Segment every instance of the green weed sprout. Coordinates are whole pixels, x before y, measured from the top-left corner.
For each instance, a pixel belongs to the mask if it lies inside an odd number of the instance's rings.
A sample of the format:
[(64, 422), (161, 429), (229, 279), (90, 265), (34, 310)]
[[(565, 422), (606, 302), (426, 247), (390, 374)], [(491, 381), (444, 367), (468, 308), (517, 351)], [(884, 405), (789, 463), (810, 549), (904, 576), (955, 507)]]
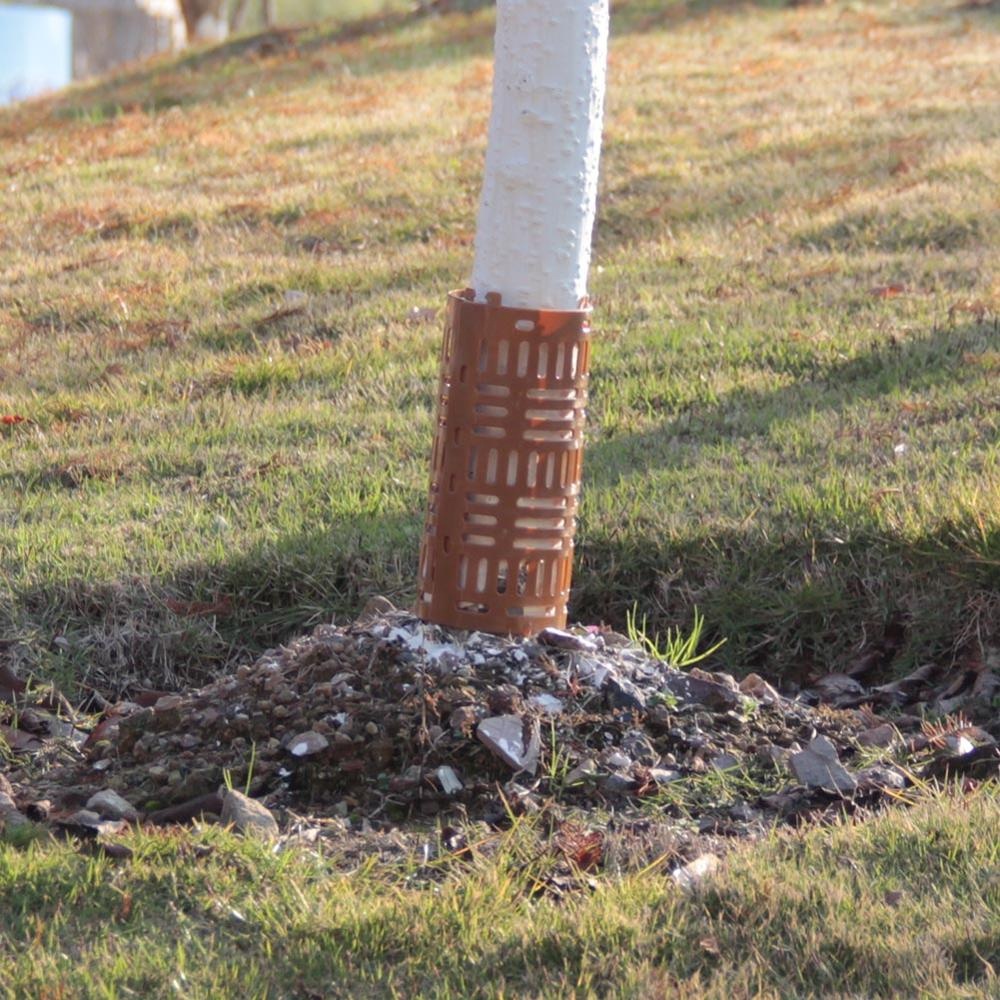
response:
[(626, 630), (629, 639), (653, 659), (662, 661), (677, 669), (681, 669), (695, 664), (707, 658), (719, 649), (726, 641), (725, 637), (703, 653), (697, 653), (704, 626), (704, 619), (696, 607), (694, 611), (694, 621), (690, 632), (686, 637), (679, 627), (675, 630), (669, 627), (663, 637), (658, 633), (651, 639), (647, 630), (647, 618), (644, 613), (640, 624), (638, 620), (638, 606), (636, 602), (630, 612), (626, 612)]

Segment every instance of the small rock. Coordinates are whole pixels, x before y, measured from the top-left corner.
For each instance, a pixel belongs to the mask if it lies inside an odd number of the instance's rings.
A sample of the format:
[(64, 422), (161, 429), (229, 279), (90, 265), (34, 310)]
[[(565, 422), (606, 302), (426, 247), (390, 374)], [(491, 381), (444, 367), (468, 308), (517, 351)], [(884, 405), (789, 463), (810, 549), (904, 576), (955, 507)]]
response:
[(611, 668), (598, 660), (586, 657), (577, 657), (574, 664), (578, 678), (587, 683), (600, 691), (609, 678), (615, 676)]
[(822, 789), (834, 794), (839, 794), (853, 792), (857, 786), (856, 779), (840, 764), (836, 748), (826, 736), (819, 736), (810, 741), (804, 750), (794, 754), (789, 759), (789, 765), (798, 780), (807, 787)]
[(153, 707), (154, 712), (158, 714), (175, 711), (179, 709), (183, 701), (182, 696), (175, 694), (161, 696), (155, 703)]
[(905, 774), (896, 768), (886, 765), (875, 765), (858, 772), (855, 776), (858, 790), (862, 791), (901, 790), (906, 788), (909, 782)]
[(301, 758), (313, 755), (327, 749), (330, 745), (326, 737), (317, 732), (311, 730), (300, 733), (289, 742), (289, 751), (293, 756)]
[(722, 753), (710, 759), (709, 764), (714, 770), (722, 772), (732, 770), (740, 767), (741, 763), (740, 759), (734, 755), (729, 753)]
[(536, 771), (541, 746), (539, 728), (537, 720), (527, 719), (517, 715), (501, 715), (482, 720), (477, 727), (477, 736), (482, 743), (508, 765), (518, 771), (525, 771), (533, 775)]
[(671, 878), (678, 887), (686, 892), (693, 892), (700, 888), (705, 879), (715, 872), (719, 868), (720, 860), (715, 854), (703, 854), (686, 865), (671, 872)]
[(794, 751), (787, 748), (781, 747), (771, 744), (767, 744), (757, 750), (756, 756), (758, 760), (765, 764), (769, 764), (775, 768), (788, 767), (790, 757)]
[(682, 777), (681, 772), (672, 769), (658, 768), (654, 767), (649, 769), (649, 777), (657, 786), (662, 786), (678, 780)]
[(661, 684), (661, 689), (677, 698), (678, 707), (685, 708), (703, 706), (707, 708), (726, 710), (739, 707), (741, 694), (727, 686), (714, 681), (692, 676), (671, 670), (664, 675)]
[(231, 824), (241, 833), (269, 839), (277, 837), (279, 833), (278, 825), (272, 813), (261, 803), (233, 789), (220, 789), (219, 793), (222, 798), (222, 807), (221, 820), (223, 824)]
[(764, 704), (778, 704), (781, 700), (781, 696), (774, 687), (756, 673), (750, 673), (740, 682), (739, 689), (742, 694), (752, 697)]
[(626, 770), (634, 764), (632, 758), (615, 748), (613, 748), (601, 754), (600, 761), (604, 766), (618, 770)]
[(638, 763), (648, 766), (656, 765), (659, 760), (659, 755), (651, 742), (641, 730), (631, 729), (624, 734), (621, 744), (622, 750)]
[(639, 783), (636, 780), (619, 773), (613, 773), (599, 778), (599, 786), (603, 791), (613, 794), (625, 794), (635, 789)]
[(381, 619), (397, 610), (390, 600), (382, 596), (374, 596), (369, 599), (357, 620), (358, 625), (366, 625), (371, 624)]
[(886, 723), (860, 733), (856, 738), (857, 743), (862, 747), (889, 748), (900, 740), (899, 734), (895, 727), (890, 724)]
[(464, 786), (454, 769), (446, 765), (442, 765), (437, 768), (435, 772), (438, 782), (443, 792), (447, 795), (453, 795), (462, 790)]
[(597, 774), (597, 766), (594, 760), (588, 757), (583, 759), (573, 768), (567, 773), (565, 781), (567, 786), (578, 785), (595, 778)]
[[(29, 819), (19, 811), (11, 795), (4, 791), (0, 790), (0, 827), (12, 830), (30, 823)], [(5, 787), (10, 787), (8, 782)]]
[(558, 648), (583, 652), (595, 652), (599, 647), (597, 642), (592, 638), (581, 636), (553, 627), (545, 627), (538, 633), (537, 640), (544, 644)]
[(623, 678), (612, 675), (608, 678), (604, 688), (605, 694), (609, 707), (613, 709), (623, 709), (643, 712), (646, 707), (646, 698), (638, 688), (631, 682)]
[(87, 800), (86, 809), (98, 813), (102, 818), (112, 820), (125, 820), (129, 822), (135, 822), (140, 818), (140, 814), (132, 805), (116, 792), (110, 789), (106, 789), (93, 795)]
[(950, 753), (955, 756), (963, 756), (972, 752), (976, 747), (964, 734), (946, 736), (943, 743)]
[(866, 689), (855, 679), (845, 673), (835, 673), (823, 677), (813, 686), (823, 701), (837, 705), (847, 705), (856, 703), (859, 697), (863, 697)]
[(543, 714), (548, 715), (558, 715), (563, 711), (564, 705), (562, 701), (554, 696), (546, 693), (540, 693), (530, 697), (527, 702), (531, 707), (535, 708)]
[(82, 809), (69, 816), (62, 824), (63, 826), (83, 828), (91, 835), (111, 835), (123, 832), (128, 824), (123, 820), (107, 820), (101, 817), (97, 812), (87, 809)]

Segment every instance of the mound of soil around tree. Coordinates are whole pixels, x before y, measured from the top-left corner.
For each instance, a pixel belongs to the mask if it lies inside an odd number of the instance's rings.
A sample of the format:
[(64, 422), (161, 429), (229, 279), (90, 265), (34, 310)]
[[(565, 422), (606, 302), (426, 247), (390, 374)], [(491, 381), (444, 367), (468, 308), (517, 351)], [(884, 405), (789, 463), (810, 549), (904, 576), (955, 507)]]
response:
[(502, 826), (520, 814), (541, 814), (564, 822), (583, 815), (603, 824), (665, 824), (694, 837), (754, 837), (775, 826), (868, 810), (903, 800), (916, 782), (953, 775), (971, 783), (995, 778), (1000, 771), (999, 726), (991, 706), (1000, 688), (1000, 663), (991, 661), (960, 672), (927, 667), (899, 681), (868, 689), (848, 675), (833, 675), (791, 698), (758, 677), (675, 669), (620, 634), (594, 627), (545, 631), (530, 640), (453, 632), (430, 625), (377, 599), (363, 617), (347, 627), (325, 626), (202, 688), (118, 702), (88, 716), (50, 692), (33, 692), (8, 672), (0, 694), (0, 736), (7, 747), (0, 769), (0, 820), (8, 829), (31, 822), (85, 835), (111, 836), (130, 822), (165, 824), (220, 817), (247, 827), (254, 821), (234, 812), (238, 789), (248, 793), (279, 830), (308, 816), (344, 832), (390, 830), (430, 818), (442, 829), (459, 820)]

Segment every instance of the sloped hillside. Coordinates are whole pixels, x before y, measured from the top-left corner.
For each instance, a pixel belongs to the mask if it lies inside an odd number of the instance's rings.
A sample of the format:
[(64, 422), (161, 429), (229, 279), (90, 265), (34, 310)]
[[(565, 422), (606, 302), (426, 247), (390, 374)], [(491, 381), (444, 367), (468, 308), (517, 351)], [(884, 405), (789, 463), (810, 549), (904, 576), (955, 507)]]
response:
[[(489, 102), (492, 10), (399, 13), (361, 22), (275, 31), (133, 69), (115, 78), (0, 112), (0, 637), (16, 669), (107, 688), (202, 679), (318, 621), (355, 612), (374, 591), (405, 603), (413, 594), (444, 294), (467, 281)], [(636, 604), (651, 630), (688, 625), (696, 606), (724, 645), (715, 662), (793, 680), (846, 668), (891, 673), (931, 660), (973, 667), (996, 655), (1000, 625), (1000, 204), (1000, 18), (994, 5), (913, 2), (792, 6), (634, 1), (615, 5), (606, 150), (592, 285), (598, 331), (573, 614), (618, 625)]]

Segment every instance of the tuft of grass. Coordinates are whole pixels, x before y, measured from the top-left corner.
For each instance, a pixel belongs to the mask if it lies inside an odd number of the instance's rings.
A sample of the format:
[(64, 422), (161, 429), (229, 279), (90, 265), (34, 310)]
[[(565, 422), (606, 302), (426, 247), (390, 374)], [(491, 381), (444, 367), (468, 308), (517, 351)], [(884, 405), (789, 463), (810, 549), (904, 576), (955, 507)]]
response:
[(650, 637), (647, 630), (647, 619), (644, 614), (641, 622), (637, 621), (638, 603), (626, 615), (626, 634), (631, 641), (654, 659), (661, 660), (678, 669), (693, 665), (707, 658), (719, 650), (727, 640), (722, 639), (708, 649), (698, 652), (704, 626), (704, 619), (695, 607), (691, 631), (685, 636), (679, 626), (676, 630), (668, 628), (664, 636), (657, 635)]

